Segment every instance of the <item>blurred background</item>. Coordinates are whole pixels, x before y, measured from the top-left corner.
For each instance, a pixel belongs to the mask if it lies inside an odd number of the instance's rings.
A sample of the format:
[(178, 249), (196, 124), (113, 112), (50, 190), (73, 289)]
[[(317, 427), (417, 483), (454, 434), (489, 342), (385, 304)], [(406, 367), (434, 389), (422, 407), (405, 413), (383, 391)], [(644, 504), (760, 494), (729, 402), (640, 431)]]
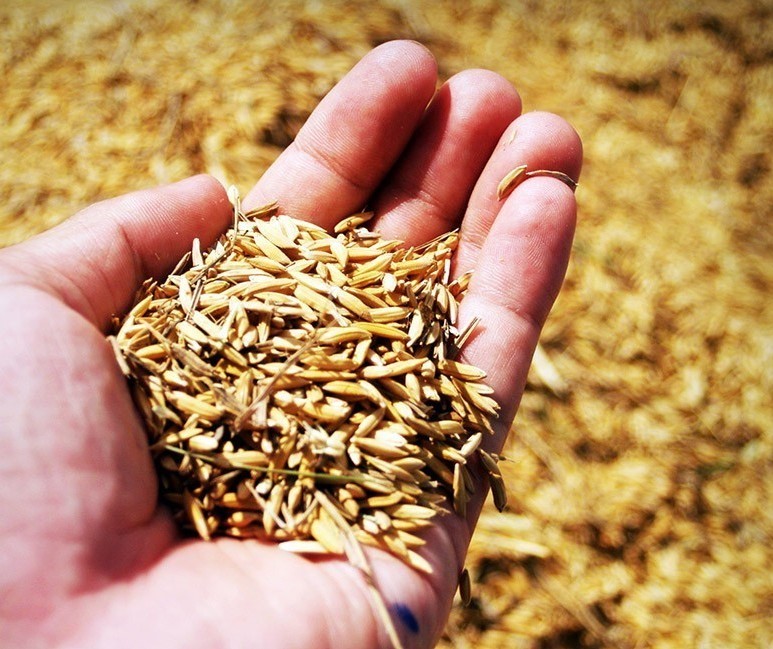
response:
[(468, 608), (455, 605), (440, 648), (770, 647), (773, 643), (773, 295), (773, 181), (770, 174), (773, 139), (773, 2), (762, 0), (682, 2), (348, 2), (261, 2), (130, 0), (112, 3), (4, 0), (0, 9), (0, 246), (21, 241), (94, 201), (205, 171), (245, 192), (294, 135), (321, 97), (370, 48), (389, 39), (415, 38), (436, 55), (443, 79), (467, 67), (492, 68), (517, 85), (527, 110), (553, 110), (571, 121), (585, 142), (586, 162), (578, 191), (579, 227), (566, 285), (546, 327), (506, 455), (510, 505), (503, 515), (486, 506), (468, 558), (474, 597)]

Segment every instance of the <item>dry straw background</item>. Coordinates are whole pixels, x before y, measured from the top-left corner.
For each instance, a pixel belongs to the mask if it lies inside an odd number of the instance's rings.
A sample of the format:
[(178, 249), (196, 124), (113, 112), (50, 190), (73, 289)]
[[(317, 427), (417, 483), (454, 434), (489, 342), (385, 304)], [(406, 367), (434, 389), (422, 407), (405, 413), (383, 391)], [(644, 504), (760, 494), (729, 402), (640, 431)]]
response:
[(203, 171), (246, 190), (289, 141), (322, 95), (373, 45), (398, 37), (418, 38), (437, 55), (443, 77), (473, 65), (495, 69), (518, 86), (526, 109), (553, 110), (570, 120), (585, 140), (586, 164), (578, 193), (580, 220), (569, 276), (542, 339), (544, 354), (536, 365), (507, 452), (514, 461), (504, 465), (512, 500), (506, 515), (486, 508), (469, 555), (475, 595), (470, 609), (455, 608), (440, 647), (767, 647), (773, 643), (771, 558), (773, 539), (773, 260), (771, 149), (773, 142), (773, 33), (770, 2), (499, 2), (263, 3), (133, 1), (102, 3), (5, 1), (0, 11), (0, 68), (0, 245), (11, 244), (53, 225), (87, 203)]

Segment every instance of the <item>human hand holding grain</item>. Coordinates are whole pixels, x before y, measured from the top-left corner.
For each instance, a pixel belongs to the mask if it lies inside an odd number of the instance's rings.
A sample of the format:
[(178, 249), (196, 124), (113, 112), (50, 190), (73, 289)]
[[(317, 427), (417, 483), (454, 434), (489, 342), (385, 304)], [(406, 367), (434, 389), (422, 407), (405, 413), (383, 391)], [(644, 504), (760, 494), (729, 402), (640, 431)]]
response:
[[(233, 213), (223, 188), (211, 178), (196, 177), (163, 188), (139, 192), (91, 206), (56, 229), (0, 253), (3, 379), (0, 523), (0, 644), (17, 647), (186, 646), (355, 648), (389, 646), (359, 572), (342, 559), (311, 560), (277, 550), (272, 544), (221, 538), (209, 543), (179, 538), (166, 511), (158, 507), (156, 482), (142, 426), (104, 335), (111, 315), (125, 312), (143, 278), (167, 274), (196, 236), (209, 245), (230, 222)], [(558, 117), (542, 113), (520, 114), (520, 99), (507, 81), (489, 71), (471, 70), (454, 76), (435, 93), (436, 67), (430, 53), (413, 42), (394, 42), (375, 48), (322, 102), (298, 136), (245, 199), (247, 209), (275, 199), (284, 213), (308, 216), (327, 228), (367, 204), (377, 213), (372, 226), (388, 237), (419, 243), (459, 226), (462, 234), (454, 272), (475, 271), (460, 311), (461, 325), (477, 316), (482, 322), (464, 349), (462, 360), (484, 369), (502, 410), (487, 448), (499, 450), (515, 413), (538, 334), (563, 279), (574, 227), (575, 201), (569, 187), (554, 178), (531, 178), (504, 201), (497, 200), (497, 182), (518, 164), (561, 171), (576, 179), (581, 165), (581, 146), (575, 132)], [(470, 535), (481, 506), (482, 490), (477, 491), (464, 521), (453, 515), (438, 517), (422, 552), (435, 570), (431, 576), (419, 574), (391, 555), (369, 551), (379, 588), (392, 611), (405, 647), (433, 647), (445, 623)]]

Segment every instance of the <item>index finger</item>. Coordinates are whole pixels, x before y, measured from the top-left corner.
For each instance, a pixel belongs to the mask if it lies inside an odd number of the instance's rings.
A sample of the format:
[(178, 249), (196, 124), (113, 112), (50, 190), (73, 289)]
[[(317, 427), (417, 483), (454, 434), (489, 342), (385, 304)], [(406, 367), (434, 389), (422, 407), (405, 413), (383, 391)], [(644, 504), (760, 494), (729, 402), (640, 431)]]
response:
[(293, 142), (267, 171), (245, 198), (244, 203), (246, 209), (277, 200), (281, 212), (300, 217), (308, 217), (326, 228), (361, 208), (397, 159), (416, 128), (435, 90), (437, 72), (435, 60), (425, 46), (409, 41), (393, 41), (375, 48), (348, 73), (319, 104)]

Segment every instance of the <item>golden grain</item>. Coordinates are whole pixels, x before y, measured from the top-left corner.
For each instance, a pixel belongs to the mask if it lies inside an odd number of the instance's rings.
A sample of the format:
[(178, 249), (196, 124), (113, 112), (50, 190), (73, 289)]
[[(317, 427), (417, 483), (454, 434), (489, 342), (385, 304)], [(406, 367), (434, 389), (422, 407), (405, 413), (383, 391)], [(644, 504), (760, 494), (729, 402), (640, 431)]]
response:
[(342, 221), (332, 236), (312, 225), (277, 213), (273, 206), (245, 215), (233, 191), (235, 224), (210, 251), (202, 252), (196, 245), (165, 283), (146, 282), (141, 295), (111, 341), (147, 421), (149, 440), (159, 474), (162, 496), (183, 526), (208, 539), (217, 534), (281, 541), (285, 551), (348, 554), (347, 543), (363, 542), (388, 550), (418, 570), (431, 571), (431, 565), (413, 549), (425, 543), (417, 534), (451, 503), (463, 515), (474, 485), (465, 462), (477, 453), (488, 472), (497, 502), (502, 503), (503, 482), (494, 457), (479, 449), (498, 407), (483, 383), (484, 372), (447, 357), (463, 344), (450, 318), (467, 285), (466, 275), (449, 284), (450, 258), (459, 237), (454, 232), (412, 250), (360, 228), (371, 215), (363, 212)]

